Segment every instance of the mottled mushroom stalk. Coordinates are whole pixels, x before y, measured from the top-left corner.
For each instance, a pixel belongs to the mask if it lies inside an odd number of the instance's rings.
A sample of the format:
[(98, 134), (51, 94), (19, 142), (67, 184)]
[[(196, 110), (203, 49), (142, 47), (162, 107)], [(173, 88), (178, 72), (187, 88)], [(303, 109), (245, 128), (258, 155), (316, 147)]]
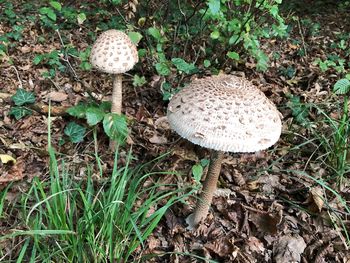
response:
[(210, 206), (212, 202), (213, 196), (217, 187), (217, 184), (221, 169), (222, 162), (224, 157), (224, 152), (212, 150), (210, 164), (208, 170), (202, 189), (201, 193), (197, 201), (196, 207), (193, 213), (187, 217), (186, 222), (190, 229), (198, 225), (201, 221), (205, 219), (208, 213)]
[(167, 116), (171, 127), (182, 137), (195, 144), (214, 150), (207, 177), (204, 183), (202, 191), (193, 214), (187, 220), (190, 228), (196, 227), (207, 215), (214, 193), (220, 172), (223, 152), (248, 153), (265, 149), (276, 143), (280, 136), (282, 128), (280, 114), (273, 103), (256, 87), (249, 81), (241, 77), (223, 74), (217, 76), (207, 77), (203, 79), (197, 79), (173, 96), (168, 106)]
[(122, 81), (123, 77), (122, 74), (115, 74), (114, 77), (113, 84), (112, 99), (112, 104), (111, 111), (112, 113), (121, 114), (122, 108)]
[[(130, 70), (138, 61), (138, 55), (136, 47), (131, 41), (127, 34), (121, 31), (112, 29), (107, 31), (106, 31), (99, 35), (91, 50), (90, 61), (92, 66), (103, 72), (107, 73), (114, 74), (112, 97), (112, 106), (111, 111), (112, 113), (121, 114), (122, 110), (122, 74)], [(114, 151), (114, 143), (111, 141), (110, 148)]]

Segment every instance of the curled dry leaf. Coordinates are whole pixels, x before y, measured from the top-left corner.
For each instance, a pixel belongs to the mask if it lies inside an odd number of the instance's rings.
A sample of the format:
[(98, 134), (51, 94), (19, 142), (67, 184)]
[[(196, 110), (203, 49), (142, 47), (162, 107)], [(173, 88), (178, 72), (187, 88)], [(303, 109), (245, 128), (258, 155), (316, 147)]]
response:
[(272, 235), (276, 235), (278, 231), (278, 226), (280, 223), (282, 219), (282, 217), (280, 213), (268, 213), (264, 212), (258, 213), (252, 212), (250, 215), (250, 219), (254, 224), (260, 232), (268, 233)]
[(20, 160), (7, 171), (0, 175), (0, 186), (5, 185), (10, 182), (22, 180), (24, 176), (23, 172), (24, 170), (24, 162), (21, 160)]
[(231, 239), (224, 237), (220, 237), (222, 238), (216, 239), (213, 242), (205, 244), (204, 247), (211, 252), (216, 254), (222, 257), (226, 255), (230, 255), (234, 252), (235, 248), (234, 243), (233, 245), (233, 240), (229, 240)]
[(293, 236), (289, 235), (288, 235), (280, 237), (274, 244), (273, 247), (273, 256), (276, 263), (295, 262), (300, 262), (301, 258), (300, 256), (304, 251), (306, 247), (306, 244), (303, 238), (297, 234)]
[(65, 101), (68, 97), (68, 95), (67, 94), (63, 92), (59, 92), (53, 91), (48, 94), (48, 98), (55, 102), (60, 102)]
[(155, 133), (150, 139), (149, 137), (149, 141), (154, 144), (163, 144), (167, 143), (167, 138), (163, 136), (159, 135)]
[(315, 187), (310, 190), (309, 195), (305, 203), (308, 204), (308, 209), (312, 212), (321, 212), (322, 209), (324, 204), (324, 198), (323, 191), (321, 187)]

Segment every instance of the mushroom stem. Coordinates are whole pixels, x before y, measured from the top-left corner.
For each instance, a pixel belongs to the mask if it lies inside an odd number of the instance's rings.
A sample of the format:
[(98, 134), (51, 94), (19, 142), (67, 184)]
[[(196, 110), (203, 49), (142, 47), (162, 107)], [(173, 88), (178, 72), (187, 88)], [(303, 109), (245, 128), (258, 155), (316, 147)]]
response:
[(121, 114), (122, 104), (122, 74), (116, 74), (114, 77), (113, 84), (112, 101), (112, 105), (111, 112), (114, 113)]
[(209, 166), (207, 175), (203, 185), (202, 191), (197, 202), (196, 207), (194, 211), (186, 220), (187, 224), (188, 224), (190, 229), (196, 227), (202, 220), (206, 218), (211, 204), (214, 193), (217, 187), (217, 182), (220, 174), (222, 161), (225, 154), (221, 151), (212, 151), (211, 156), (211, 161)]
[[(111, 113), (121, 114), (122, 104), (122, 74), (115, 74), (114, 76), (113, 85), (112, 98), (112, 102)], [(110, 139), (109, 148), (111, 151), (115, 151), (116, 147), (116, 142)]]

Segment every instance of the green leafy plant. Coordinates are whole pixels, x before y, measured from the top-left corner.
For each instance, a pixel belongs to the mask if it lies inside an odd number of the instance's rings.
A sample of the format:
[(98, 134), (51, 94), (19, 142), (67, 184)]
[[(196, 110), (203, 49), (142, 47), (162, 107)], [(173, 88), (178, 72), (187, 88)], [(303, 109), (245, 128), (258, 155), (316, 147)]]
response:
[[(158, 9), (151, 24), (147, 24), (145, 16), (139, 19), (138, 24), (143, 28), (146, 46), (139, 51), (152, 59), (145, 60), (152, 65), (158, 75), (165, 77), (165, 81), (162, 85), (163, 99), (167, 99), (173, 95), (177, 88), (181, 87), (183, 80), (189, 75), (200, 73), (205, 69), (215, 74), (225, 65), (230, 65), (233, 69), (250, 58), (256, 59), (255, 67), (259, 70), (266, 70), (269, 64), (269, 58), (263, 51), (260, 43), (261, 39), (283, 37), (287, 35), (287, 27), (279, 13), (280, 0), (234, 1), (206, 0), (201, 2), (197, 1), (192, 5), (186, 2), (170, 2), (167, 9)], [(140, 10), (148, 10), (156, 7), (152, 5), (146, 5), (140, 2)], [(198, 51), (190, 48), (196, 43), (201, 43)], [(176, 72), (176, 78), (172, 77)]]
[(67, 126), (65, 127), (64, 132), (69, 138), (71, 142), (76, 143), (82, 142), (85, 135), (86, 129), (86, 128), (74, 122), (69, 122)]
[(310, 105), (306, 104), (301, 102), (301, 100), (299, 96), (291, 95), (289, 95), (289, 102), (287, 103), (287, 107), (291, 109), (292, 113), (292, 115), (295, 119), (297, 123), (303, 126), (310, 126), (310, 122), (311, 123), (308, 117), (310, 108)]
[(127, 118), (123, 115), (121, 115), (110, 113), (111, 104), (108, 102), (102, 102), (99, 106), (95, 103), (86, 103), (88, 104), (81, 103), (75, 106), (68, 109), (67, 112), (72, 116), (79, 118), (85, 118), (89, 126), (94, 127), (102, 122), (104, 131), (109, 137), (111, 139), (121, 144), (125, 141), (128, 133), (127, 122)]
[(9, 115), (14, 116), (16, 120), (18, 120), (28, 115), (32, 115), (32, 110), (27, 108), (28, 107), (24, 107), (29, 104), (33, 104), (35, 101), (35, 97), (34, 93), (26, 91), (26, 90), (20, 88), (16, 90), (16, 94), (12, 96), (13, 103), (17, 106), (11, 107), (11, 108)]

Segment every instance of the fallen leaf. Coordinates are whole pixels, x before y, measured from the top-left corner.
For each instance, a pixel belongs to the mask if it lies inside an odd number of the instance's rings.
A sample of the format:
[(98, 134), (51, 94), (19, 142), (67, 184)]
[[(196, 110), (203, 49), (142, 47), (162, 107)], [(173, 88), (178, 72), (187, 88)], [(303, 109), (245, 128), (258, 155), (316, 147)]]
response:
[(23, 179), (24, 175), (23, 173), (24, 169), (24, 163), (23, 161), (19, 161), (14, 165), (7, 171), (1, 175), (0, 176), (0, 185), (15, 181), (19, 181), (19, 180)]
[(162, 144), (167, 143), (167, 138), (163, 136), (160, 136), (156, 134), (154, 134), (150, 139), (149, 137), (149, 141), (154, 144)]
[(253, 236), (249, 237), (247, 242), (246, 243), (246, 249), (252, 252), (255, 252), (259, 254), (262, 254), (264, 251), (265, 250), (264, 245), (259, 239)]
[(297, 234), (293, 236), (289, 235), (288, 235), (280, 237), (274, 244), (273, 247), (273, 257), (276, 263), (295, 262), (300, 262), (301, 258), (300, 256), (304, 251), (306, 247), (306, 244), (303, 238)]
[(3, 164), (11, 163), (14, 164), (16, 163), (16, 161), (12, 156), (5, 154), (0, 154), (0, 159)]
[(209, 251), (218, 255), (221, 257), (232, 254), (234, 251), (235, 246), (234, 248), (233, 240), (229, 240), (231, 239), (224, 237), (220, 237), (222, 238), (216, 239), (213, 242), (205, 244), (204, 247), (209, 250)]
[(310, 190), (309, 195), (305, 203), (308, 204), (308, 209), (312, 212), (321, 212), (322, 208), (323, 208), (324, 202), (323, 191), (321, 187), (315, 187)]
[(263, 212), (259, 213), (253, 212), (250, 215), (250, 219), (254, 224), (257, 227), (258, 231), (268, 233), (272, 235), (276, 235), (278, 230), (277, 227), (280, 223), (282, 218), (280, 214), (276, 213), (277, 214)]
[(59, 92), (53, 91), (48, 94), (48, 98), (52, 100), (51, 101), (57, 102), (61, 102), (67, 99), (68, 97), (68, 95), (67, 94), (63, 92)]

